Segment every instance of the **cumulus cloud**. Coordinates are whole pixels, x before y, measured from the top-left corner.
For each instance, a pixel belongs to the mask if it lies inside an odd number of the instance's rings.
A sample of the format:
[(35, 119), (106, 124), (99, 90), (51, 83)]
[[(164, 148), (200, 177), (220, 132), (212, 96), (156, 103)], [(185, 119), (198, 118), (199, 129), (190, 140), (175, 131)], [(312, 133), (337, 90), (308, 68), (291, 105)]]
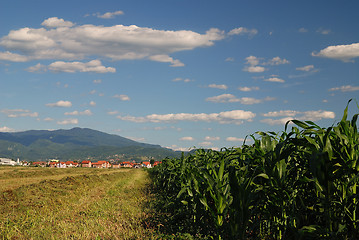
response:
[(314, 70), (314, 65), (308, 65), (301, 67), (297, 67), (296, 70), (301, 71), (309, 72), (310, 71)]
[(263, 99), (258, 99), (246, 97), (238, 98), (235, 96), (231, 94), (223, 94), (221, 95), (220, 95), (212, 97), (208, 97), (206, 100), (207, 101), (219, 103), (229, 103), (240, 102), (238, 103), (249, 105), (261, 103), (265, 101), (268, 101), (275, 100), (275, 98), (268, 97)]
[(85, 110), (81, 112), (80, 112), (76, 110), (77, 111), (69, 112), (65, 112), (64, 115), (70, 115), (74, 116), (83, 115), (89, 116), (93, 114), (90, 110)]
[(8, 117), (12, 118), (23, 117), (37, 117), (39, 116), (37, 112), (31, 112), (30, 110), (22, 109), (4, 109), (0, 111), (0, 112), (4, 113)]
[(64, 19), (60, 19), (56, 17), (52, 17), (43, 21), (41, 25), (42, 25), (49, 28), (66, 27), (72, 27), (74, 24), (70, 21), (65, 21)]
[(227, 62), (233, 62), (236, 60), (232, 57), (229, 57), (224, 60)]
[(323, 35), (327, 35), (331, 33), (331, 30), (330, 29), (326, 29), (320, 28), (315, 32), (322, 34)]
[(14, 132), (15, 130), (11, 128), (4, 126), (2, 127), (0, 127), (0, 132)]
[(262, 62), (263, 58), (259, 58), (254, 56), (250, 56), (245, 59), (248, 66), (244, 67), (243, 70), (244, 71), (255, 73), (262, 72), (266, 71), (267, 69), (264, 67), (262, 66), (269, 65), (273, 66), (277, 65), (288, 64), (291, 63), (286, 59), (278, 57), (278, 56), (271, 59), (267, 61), (263, 61)]
[[(41, 72), (49, 70), (53, 72), (65, 72), (69, 73), (84, 72), (105, 73), (111, 72), (112, 73), (116, 72), (116, 69), (112, 67), (107, 67), (103, 66), (100, 60), (93, 60), (86, 63), (80, 62), (71, 62), (57, 61), (47, 66), (44, 65), (39, 63), (37, 65), (27, 68), (26, 70), (30, 72)], [(101, 83), (101, 80), (94, 80), (94, 83)]]
[(44, 121), (49, 122), (54, 121), (54, 119), (49, 117), (48, 117), (44, 119)]
[(250, 65), (248, 66), (247, 66), (242, 70), (253, 73), (263, 72), (267, 69), (263, 68), (265, 67), (259, 66), (258, 67), (260, 60), (261, 59), (254, 56), (250, 56), (246, 58), (246, 64)]
[(213, 144), (211, 143), (213, 142), (205, 141), (204, 142), (200, 142), (199, 145), (203, 147), (207, 147)]
[(29, 58), (25, 56), (15, 53), (14, 53), (7, 51), (5, 52), (0, 52), (0, 60), (10, 61), (15, 62), (25, 62), (29, 60)]
[(97, 13), (95, 14), (98, 18), (109, 19), (113, 18), (118, 15), (122, 15), (125, 13), (122, 11), (116, 11), (114, 12), (106, 12), (105, 14), (101, 14)]
[(149, 57), (149, 59), (155, 61), (160, 62), (164, 62), (171, 63), (170, 67), (181, 67), (185, 65), (180, 61), (175, 59), (174, 59), (171, 57), (167, 55), (163, 54), (164, 55), (154, 55)]
[(90, 101), (89, 105), (92, 106), (96, 106), (96, 102), (92, 101)]
[(250, 37), (252, 37), (258, 33), (258, 30), (256, 29), (248, 29), (244, 27), (241, 27), (233, 29), (227, 34), (230, 35), (246, 35)]
[(248, 66), (246, 67), (242, 70), (253, 73), (258, 73), (266, 71), (266, 68), (265, 68), (261, 66)]
[(253, 87), (238, 87), (238, 90), (245, 92), (256, 91), (254, 90), (259, 90), (259, 87), (255, 87), (257, 86)]
[(342, 61), (347, 62), (352, 61), (353, 58), (355, 58), (359, 57), (359, 43), (352, 43), (354, 44), (344, 45), (328, 46), (328, 47), (319, 51), (319, 53), (313, 52), (312, 51), (312, 56), (329, 58), (333, 59), (342, 60)]
[(204, 113), (193, 114), (189, 113), (165, 114), (153, 114), (142, 117), (129, 116), (117, 116), (117, 118), (122, 120), (140, 123), (149, 122), (159, 123), (160, 122), (168, 122), (187, 121), (191, 121), (198, 122), (196, 121), (213, 122), (217, 122), (223, 124), (242, 124), (244, 120), (251, 121), (257, 115), (254, 113), (249, 111), (237, 110), (228, 111), (217, 113), (212, 113), (208, 114)]
[(216, 141), (220, 140), (220, 137), (206, 136), (205, 139), (207, 141)]
[[(266, 119), (262, 119), (261, 122), (266, 123), (272, 125), (283, 125), (287, 122), (294, 119), (304, 121), (317, 121), (323, 119), (334, 119), (335, 117), (335, 113), (330, 111), (321, 110), (313, 111), (307, 111), (303, 112), (290, 110), (282, 110), (280, 111), (269, 112), (264, 114), (262, 115), (266, 117), (271, 117)], [(272, 119), (275, 117), (281, 117), (278, 119)]]
[(299, 113), (301, 112), (290, 110), (279, 110), (281, 111), (276, 111), (270, 112), (263, 114), (263, 116), (268, 117), (273, 117), (290, 116), (294, 116), (298, 114)]
[(190, 82), (194, 81), (188, 78), (183, 79), (185, 78), (176, 78), (171, 81), (175, 82), (179, 82), (182, 81), (188, 83), (186, 82)]
[(270, 78), (266, 79), (263, 81), (274, 82), (283, 83), (286, 81), (277, 77), (272, 77)]
[(110, 115), (115, 115), (119, 113), (119, 112), (115, 110), (116, 111), (108, 111), (107, 114)]
[(242, 142), (246, 139), (235, 137), (228, 137), (227, 136), (226, 141), (231, 142)]
[(0, 52), (0, 60), (19, 62), (34, 60), (52, 59), (61, 60), (80, 60), (91, 57), (102, 58), (113, 60), (122, 60), (149, 59), (154, 61), (169, 62), (174, 67), (183, 66), (184, 64), (178, 60), (170, 57), (170, 54), (181, 51), (190, 50), (201, 47), (208, 47), (213, 46), (215, 42), (225, 38), (225, 33), (218, 29), (212, 28), (203, 34), (188, 30), (173, 31), (169, 30), (160, 30), (132, 25), (128, 26), (121, 25), (107, 26), (99, 26), (90, 24), (82, 25), (75, 25), (70, 22), (55, 17), (47, 19), (42, 24), (48, 28), (32, 28), (26, 27), (15, 30), (11, 30), (7, 35), (0, 38), (0, 46), (7, 50), (4, 52)]
[(226, 90), (228, 87), (227, 85), (223, 84), (217, 85), (219, 84), (211, 84), (207, 86), (210, 88), (214, 88)]
[(178, 140), (183, 141), (194, 141), (194, 138), (189, 136), (185, 137), (182, 137)]
[(106, 73), (110, 72), (112, 73), (116, 72), (116, 69), (112, 67), (107, 67), (103, 66), (100, 60), (93, 60), (86, 63), (80, 62), (68, 62), (58, 61), (50, 64), (48, 67), (49, 70), (55, 72), (65, 72), (69, 73), (82, 72)]
[(117, 98), (121, 100), (122, 101), (129, 101), (130, 100), (129, 96), (123, 94), (119, 95), (117, 94), (113, 96), (113, 98)]
[(330, 87), (329, 91), (339, 91), (344, 92), (359, 91), (359, 86), (344, 85), (344, 86), (337, 87), (331, 88)]
[(69, 101), (65, 101), (61, 100), (55, 103), (50, 103), (46, 104), (46, 106), (51, 107), (71, 107), (72, 105), (73, 104)]
[(307, 29), (303, 27), (298, 30), (300, 33), (304, 33), (308, 32), (308, 29)]
[(62, 125), (74, 125), (78, 124), (78, 119), (64, 119), (66, 120), (58, 121), (57, 124)]
[(286, 59), (281, 59), (281, 58), (277, 56), (278, 57), (275, 57), (271, 59), (264, 63), (262, 64), (267, 65), (276, 65), (287, 64), (291, 63)]

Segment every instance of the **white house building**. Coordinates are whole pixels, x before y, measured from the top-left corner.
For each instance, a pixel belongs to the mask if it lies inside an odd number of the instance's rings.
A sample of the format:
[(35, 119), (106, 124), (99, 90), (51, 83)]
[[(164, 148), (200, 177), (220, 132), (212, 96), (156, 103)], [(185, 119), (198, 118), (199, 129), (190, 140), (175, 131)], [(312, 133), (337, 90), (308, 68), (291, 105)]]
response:
[(6, 158), (0, 158), (0, 165), (7, 165), (11, 166), (20, 165), (19, 159), (16, 160), (18, 161), (13, 161), (12, 159)]

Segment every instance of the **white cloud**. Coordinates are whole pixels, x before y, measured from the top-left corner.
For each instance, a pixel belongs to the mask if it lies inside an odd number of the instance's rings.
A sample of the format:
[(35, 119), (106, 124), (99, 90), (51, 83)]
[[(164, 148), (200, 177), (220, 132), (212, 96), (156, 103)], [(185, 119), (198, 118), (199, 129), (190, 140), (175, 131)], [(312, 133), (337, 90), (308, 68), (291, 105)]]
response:
[(331, 30), (330, 29), (326, 29), (320, 28), (315, 32), (325, 35), (327, 35), (331, 33)]
[(90, 106), (96, 106), (96, 102), (92, 101), (90, 101), (89, 105), (90, 103)]
[(113, 98), (117, 98), (123, 101), (129, 101), (130, 100), (129, 96), (123, 94), (119, 95), (117, 94), (113, 96)]
[(255, 87), (257, 86), (253, 87), (238, 87), (238, 90), (245, 92), (253, 91), (258, 90), (259, 90), (259, 87)]
[(122, 11), (117, 11), (113, 12), (105, 12), (107, 13), (100, 15), (102, 14), (96, 13), (95, 15), (99, 18), (108, 19), (113, 18), (118, 15), (122, 15), (125, 13)]
[(220, 140), (220, 137), (206, 136), (205, 139), (207, 141), (216, 141)]
[(323, 49), (318, 53), (312, 52), (312, 56), (322, 57), (334, 59), (341, 60), (345, 62), (351, 61), (354, 58), (359, 57), (359, 43), (352, 43), (354, 44), (344, 45), (328, 46), (327, 48)]
[(207, 86), (210, 88), (214, 88), (226, 90), (228, 87), (227, 85), (221, 84), (219, 85), (215, 84), (211, 84)]
[(31, 112), (30, 110), (20, 109), (3, 109), (5, 110), (1, 110), (0, 112), (4, 113), (8, 117), (12, 118), (23, 117), (37, 117), (39, 116), (37, 112)]
[(244, 27), (241, 27), (233, 29), (227, 34), (230, 35), (249, 35), (247, 36), (252, 37), (258, 33), (258, 30), (256, 29), (248, 29)]
[(344, 92), (359, 91), (359, 86), (356, 86), (346, 85), (344, 86), (332, 88), (329, 89), (329, 91), (340, 91)]
[(273, 117), (290, 116), (294, 116), (298, 114), (299, 113), (298, 111), (288, 110), (282, 110), (278, 111), (270, 112), (263, 114), (263, 116), (268, 117)]
[(231, 142), (242, 142), (245, 140), (243, 138), (233, 137), (228, 137), (227, 136), (226, 141)]
[(190, 148), (180, 147), (176, 145), (172, 145), (169, 147), (165, 147), (173, 150), (175, 151), (186, 152), (187, 152), (191, 150)]
[[(71, 22), (56, 18), (45, 19), (43, 24), (52, 28), (30, 28), (26, 27), (19, 29), (10, 31), (8, 35), (0, 38), (0, 46), (7, 50), (6, 52), (0, 52), (0, 60), (20, 62), (35, 60), (49, 59), (64, 60), (80, 60), (91, 57), (102, 58), (106, 58), (112, 60), (123, 60), (148, 59), (163, 62), (169, 62), (173, 67), (185, 65), (182, 62), (169, 56), (170, 54), (181, 51), (190, 50), (201, 47), (208, 47), (213, 46), (215, 41), (221, 40), (225, 38), (225, 33), (218, 29), (213, 28), (202, 34), (188, 30), (173, 31), (169, 30), (160, 30), (132, 25), (130, 26), (119, 25), (109, 26), (98, 26), (90, 24), (82, 25), (72, 25)], [(17, 50), (17, 54), (10, 51)]]
[(187, 79), (180, 78), (176, 78), (171, 81), (175, 82), (179, 82), (182, 81), (187, 83), (188, 82), (192, 82), (193, 80), (186, 78)]
[(170, 67), (181, 67), (185, 65), (180, 61), (175, 59), (174, 59), (171, 57), (167, 55), (161, 54), (163, 55), (154, 55), (149, 57), (149, 59), (154, 61), (161, 62), (166, 62), (171, 63)]
[(46, 104), (46, 106), (51, 107), (71, 107), (72, 105), (73, 104), (69, 101), (65, 101), (61, 100), (55, 103), (50, 103)]
[(199, 145), (203, 147), (206, 147), (212, 145), (212, 142), (206, 141), (202, 142), (200, 142)]
[(233, 62), (236, 60), (232, 57), (229, 57), (224, 60), (227, 62)]
[(119, 112), (115, 110), (116, 111), (110, 111), (106, 113), (109, 115), (115, 115), (119, 113)]
[(274, 82), (283, 83), (286, 81), (284, 80), (276, 77), (273, 77), (266, 79), (263, 81)]
[[(290, 110), (280, 110), (282, 111), (269, 112), (265, 114), (262, 115), (266, 117), (271, 117), (271, 118), (264, 119), (260, 121), (271, 125), (278, 125), (282, 124), (283, 125), (290, 120), (297, 119), (295, 120), (307, 121), (307, 120), (311, 121), (315, 121), (323, 119), (334, 119), (335, 117), (335, 113), (330, 111), (319, 110), (315, 111), (307, 111), (303, 112)], [(284, 118), (277, 119), (273, 119), (273, 117), (282, 117)]]
[(102, 83), (102, 80), (100, 79), (95, 79), (97, 80), (93, 80), (94, 85), (95, 84), (99, 84)]
[(185, 137), (182, 137), (178, 140), (183, 141), (194, 141), (194, 138), (189, 136)]
[(49, 122), (54, 121), (54, 119), (49, 117), (48, 117), (44, 119), (44, 121)]
[(265, 68), (261, 66), (248, 66), (246, 67), (242, 70), (253, 73), (258, 73), (266, 71), (266, 68)]
[(261, 122), (266, 123), (270, 125), (283, 125), (287, 123), (285, 122), (287, 122), (294, 119), (295, 118), (288, 117), (284, 117), (286, 118), (276, 119), (265, 119), (261, 120)]
[(260, 58), (258, 58), (254, 56), (250, 56), (246, 58), (246, 64), (249, 64), (249, 66), (247, 66), (242, 70), (253, 73), (264, 72), (266, 70), (265, 68), (261, 66), (256, 66), (260, 64)]
[(314, 70), (314, 65), (306, 65), (308, 66), (299, 67), (295, 68), (297, 69), (295, 70), (302, 71), (308, 72)]
[(278, 65), (285, 64), (289, 64), (289, 61), (285, 59), (283, 59), (277, 56), (267, 61), (262, 62), (260, 61), (264, 59), (263, 58), (259, 58), (254, 56), (250, 56), (245, 59), (246, 60), (246, 64), (250, 66), (243, 67), (243, 71), (251, 72), (254, 73), (263, 72), (267, 70), (264, 66), (263, 68), (262, 66), (269, 65), (273, 66)]
[(218, 122), (224, 124), (242, 124), (244, 120), (251, 121), (257, 115), (254, 113), (249, 111), (237, 110), (228, 111), (217, 113), (212, 113), (208, 114), (204, 113), (194, 114), (188, 113), (166, 114), (161, 115), (159, 114), (154, 114), (148, 115), (144, 117), (126, 116), (117, 116), (117, 118), (122, 120), (140, 123), (149, 122), (159, 123), (160, 122), (168, 122), (187, 121), (191, 121), (198, 122), (196, 121), (214, 122)]
[(254, 56), (250, 56), (246, 58), (246, 64), (248, 64), (252, 66), (259, 65), (260, 58), (258, 58)]
[(25, 56), (19, 54), (8, 52), (10, 51), (5, 51), (7, 52), (0, 52), (0, 60), (10, 61), (15, 62), (25, 62), (29, 60), (29, 58)]
[(65, 112), (64, 115), (73, 115), (71, 116), (85, 115), (89, 116), (93, 114), (90, 110), (86, 110), (82, 112), (80, 112), (76, 110), (77, 111), (69, 112)]
[(287, 64), (291, 63), (286, 59), (281, 59), (281, 58), (277, 56), (278, 57), (275, 57), (269, 60), (268, 62), (264, 63), (264, 65), (276, 65)]
[(56, 17), (52, 17), (43, 21), (42, 25), (49, 28), (66, 27), (72, 27), (74, 24), (70, 21), (65, 21), (64, 19), (60, 19)]
[(57, 124), (62, 125), (74, 125), (78, 124), (78, 119), (66, 119), (62, 121), (58, 121)]
[(246, 97), (238, 98), (231, 94), (223, 94), (221, 95), (220, 95), (212, 97), (208, 97), (206, 100), (207, 101), (219, 103), (226, 103), (241, 102), (239, 103), (248, 105), (261, 103), (265, 101), (270, 101), (276, 99), (274, 98), (269, 97), (262, 99), (258, 99)]
[(26, 70), (26, 71), (31, 72), (40, 72), (47, 71), (47, 67), (44, 65), (39, 63), (34, 66), (28, 67)]
[(69, 73), (82, 72), (106, 73), (110, 72), (112, 73), (116, 72), (116, 69), (112, 67), (107, 67), (103, 66), (100, 60), (93, 60), (86, 63), (80, 62), (68, 62), (58, 61), (50, 64), (48, 67), (49, 70), (55, 72), (65, 72)]
[(303, 27), (298, 30), (300, 33), (305, 33), (309, 31), (305, 28)]
[(0, 132), (14, 132), (15, 130), (11, 128), (4, 126), (2, 127), (0, 127)]

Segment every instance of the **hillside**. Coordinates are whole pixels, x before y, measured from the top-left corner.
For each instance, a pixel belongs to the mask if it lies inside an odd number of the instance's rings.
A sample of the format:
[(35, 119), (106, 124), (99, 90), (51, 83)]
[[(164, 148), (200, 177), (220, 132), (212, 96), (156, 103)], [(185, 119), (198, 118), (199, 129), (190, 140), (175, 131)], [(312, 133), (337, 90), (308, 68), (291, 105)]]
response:
[(102, 158), (115, 155), (124, 155), (124, 158), (138, 160), (144, 157), (152, 157), (159, 159), (169, 156), (176, 156), (178, 153), (162, 147), (158, 145), (149, 144), (137, 142), (114, 134), (109, 134), (95, 130), (86, 128), (75, 128), (67, 130), (62, 129), (53, 131), (43, 130), (33, 130), (21, 132), (7, 133), (0, 133), (0, 157), (6, 157), (15, 159), (19, 158), (23, 160), (36, 161), (44, 160), (53, 158), (64, 159)]

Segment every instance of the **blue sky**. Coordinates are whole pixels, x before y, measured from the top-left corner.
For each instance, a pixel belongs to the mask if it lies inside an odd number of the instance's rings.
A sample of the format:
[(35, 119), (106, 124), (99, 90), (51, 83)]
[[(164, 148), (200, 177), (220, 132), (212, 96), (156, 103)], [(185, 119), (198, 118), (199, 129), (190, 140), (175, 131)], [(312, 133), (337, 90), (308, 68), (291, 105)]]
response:
[[(69, 129), (75, 127), (86, 127), (148, 143), (156, 144), (178, 150), (187, 150), (194, 147), (214, 148), (240, 146), (247, 135), (260, 131), (282, 131), (286, 121), (292, 119), (311, 120), (326, 128), (340, 119), (347, 102), (350, 98), (358, 99), (359, 87), (359, 30), (358, 1), (261, 1), (167, 0), (137, 1), (67, 1), (29, 1), (3, 0), (0, 9), (0, 131), (7, 132), (37, 129)], [(350, 114), (358, 113), (355, 103), (350, 106)]]

